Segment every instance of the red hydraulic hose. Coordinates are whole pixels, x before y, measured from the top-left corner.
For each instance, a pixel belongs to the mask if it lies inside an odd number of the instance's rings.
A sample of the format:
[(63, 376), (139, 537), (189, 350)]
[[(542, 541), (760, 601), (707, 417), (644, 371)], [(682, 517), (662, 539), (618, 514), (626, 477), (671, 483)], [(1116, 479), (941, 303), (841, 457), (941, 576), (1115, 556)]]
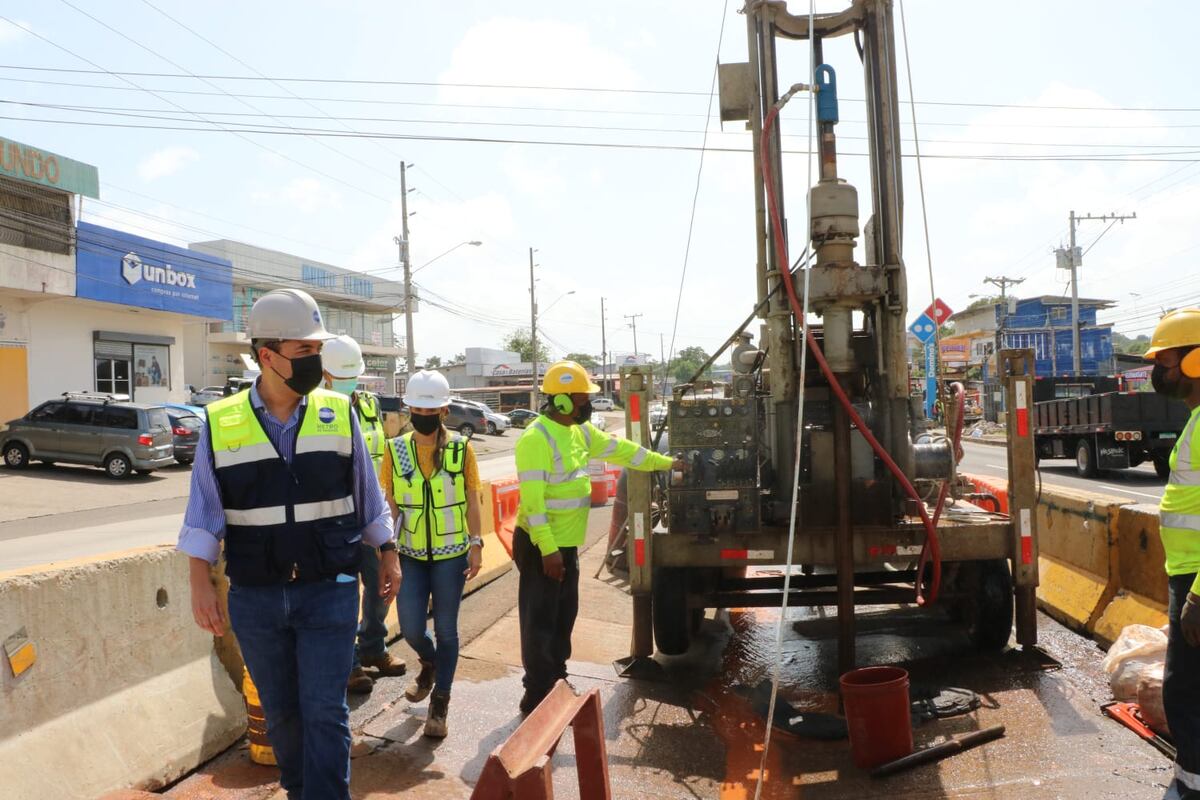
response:
[[(785, 268), (781, 276), (794, 313), (806, 329), (806, 342), (831, 390), (863, 437), (910, 497), (914, 499), (926, 532), (926, 540), (922, 549), (916, 583), (916, 603), (924, 607), (935, 602), (940, 591), (941, 575), (941, 552), (936, 527), (914, 486), (870, 430), (856, 410), (828, 364), (810, 326), (806, 324), (803, 307), (796, 294), (792, 279)], [(783, 233), (769, 160), (769, 134), (780, 110), (780, 105), (774, 105), (764, 120), (760, 146), (760, 165), (768, 198), (769, 210), (778, 263), (786, 265), (790, 263)], [(926, 563), (932, 563), (932, 573), (928, 595), (922, 595), (921, 588), (922, 576)], [(797, 437), (802, 436), (802, 431), (797, 431)]]

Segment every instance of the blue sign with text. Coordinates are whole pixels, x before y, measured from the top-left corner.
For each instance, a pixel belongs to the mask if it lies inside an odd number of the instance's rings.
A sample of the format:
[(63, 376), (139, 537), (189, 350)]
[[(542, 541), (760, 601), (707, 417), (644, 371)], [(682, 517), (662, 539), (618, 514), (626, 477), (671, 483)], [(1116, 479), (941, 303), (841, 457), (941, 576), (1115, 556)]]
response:
[(232, 321), (232, 266), (229, 261), (183, 248), (80, 221), (77, 227), (76, 297), (219, 320)]
[(927, 419), (933, 420), (934, 406), (937, 399), (938, 388), (937, 375), (937, 357), (935, 342), (928, 340), (925, 344), (925, 361), (926, 383), (925, 410)]

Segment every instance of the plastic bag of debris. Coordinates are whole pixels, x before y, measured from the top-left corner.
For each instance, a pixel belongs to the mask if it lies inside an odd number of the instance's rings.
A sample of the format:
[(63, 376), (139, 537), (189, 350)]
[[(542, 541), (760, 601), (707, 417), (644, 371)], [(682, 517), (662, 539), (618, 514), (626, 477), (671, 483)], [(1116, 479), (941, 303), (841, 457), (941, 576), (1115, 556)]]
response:
[(1135, 624), (1125, 627), (1103, 661), (1103, 668), (1108, 677), (1114, 698), (1121, 702), (1138, 702), (1138, 687), (1141, 676), (1146, 670), (1157, 667), (1160, 678), (1160, 695), (1162, 667), (1166, 660), (1167, 636), (1162, 630), (1145, 625)]
[(1167, 720), (1163, 703), (1163, 677), (1165, 664), (1160, 662), (1144, 668), (1139, 674), (1137, 685), (1137, 702), (1144, 720), (1155, 732), (1168, 737), (1171, 735)]

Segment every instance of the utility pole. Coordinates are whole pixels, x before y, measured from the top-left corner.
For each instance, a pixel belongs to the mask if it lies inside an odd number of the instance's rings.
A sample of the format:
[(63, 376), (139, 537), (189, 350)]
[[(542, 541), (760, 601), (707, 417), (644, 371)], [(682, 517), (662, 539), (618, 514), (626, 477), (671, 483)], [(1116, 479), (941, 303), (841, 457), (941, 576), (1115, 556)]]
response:
[(416, 357), (413, 333), (411, 266), (407, 204), (406, 164), (402, 161), (400, 166), (401, 181), (402, 231), (401, 237), (395, 240), (399, 248), (399, 254), (403, 267), (405, 316), (407, 373), (406, 382), (416, 371)]
[(639, 314), (628, 315), (624, 315), (624, 318), (628, 320), (633, 320), (627, 326), (632, 328), (633, 332), (634, 346), (634, 356), (636, 361), (640, 354), (638, 350), (636, 325), (638, 320), (644, 314), (638, 313)]
[(601, 355), (602, 367), (602, 387), (604, 396), (611, 397), (611, 393), (608, 388), (608, 370), (607, 359), (606, 336), (606, 325), (605, 298), (601, 297), (602, 349)]
[(665, 402), (667, 395), (667, 374), (668, 366), (666, 362), (665, 355), (664, 334), (660, 332), (660, 361), (663, 366), (663, 375), (661, 395), (662, 398)]
[(994, 346), (994, 355), (996, 367), (996, 376), (999, 375), (1000, 356), (1003, 334), (1004, 322), (1008, 314), (1007, 297), (1007, 289), (1009, 285), (1017, 285), (1023, 282), (1025, 278), (1015, 279), (1002, 276), (998, 278), (986, 277), (983, 282), (997, 286), (1000, 290), (1001, 311), (997, 323)]
[(537, 411), (538, 382), (538, 354), (536, 328), (536, 320), (537, 310), (535, 290), (534, 261), (534, 248), (529, 247), (530, 290), (531, 306), (531, 348), (532, 378), (533, 388), (531, 392), (530, 410)]
[(1081, 369), (1080, 327), (1079, 318), (1077, 270), (1082, 266), (1082, 254), (1076, 244), (1076, 228), (1078, 222), (1086, 220), (1120, 222), (1130, 219), (1136, 219), (1136, 211), (1129, 215), (1119, 215), (1115, 213), (1100, 215), (1078, 215), (1072, 210), (1069, 217), (1070, 229), (1070, 243), (1069, 250), (1064, 252), (1061, 248), (1056, 251), (1059, 267), (1069, 269), (1072, 294), (1072, 329), (1073, 375), (1079, 376)]

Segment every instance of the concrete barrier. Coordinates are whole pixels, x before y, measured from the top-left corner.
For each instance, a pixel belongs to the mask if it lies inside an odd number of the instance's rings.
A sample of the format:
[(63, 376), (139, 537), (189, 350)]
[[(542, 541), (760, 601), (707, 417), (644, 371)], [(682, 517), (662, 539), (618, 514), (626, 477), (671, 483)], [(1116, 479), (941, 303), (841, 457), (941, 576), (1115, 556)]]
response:
[(1096, 639), (1107, 646), (1115, 640), (1126, 625), (1137, 623), (1159, 628), (1167, 623), (1168, 586), (1165, 571), (1165, 556), (1159, 532), (1158, 508), (1154, 504), (1123, 505), (1118, 511), (1116, 519), (1116, 533), (1119, 567), (1118, 591), (1097, 621), (1093, 632)]
[(171, 782), (240, 739), (247, 723), (241, 697), (214, 652), (212, 638), (193, 623), (190, 605), (187, 558), (168, 547), (155, 547), (93, 560), (66, 561), (51, 568), (0, 573), (0, 638), (7, 638), (22, 629), (37, 653), (33, 665), (16, 677), (7, 665), (0, 665), (0, 792), (4, 797), (91, 798), (121, 788), (154, 789)]

